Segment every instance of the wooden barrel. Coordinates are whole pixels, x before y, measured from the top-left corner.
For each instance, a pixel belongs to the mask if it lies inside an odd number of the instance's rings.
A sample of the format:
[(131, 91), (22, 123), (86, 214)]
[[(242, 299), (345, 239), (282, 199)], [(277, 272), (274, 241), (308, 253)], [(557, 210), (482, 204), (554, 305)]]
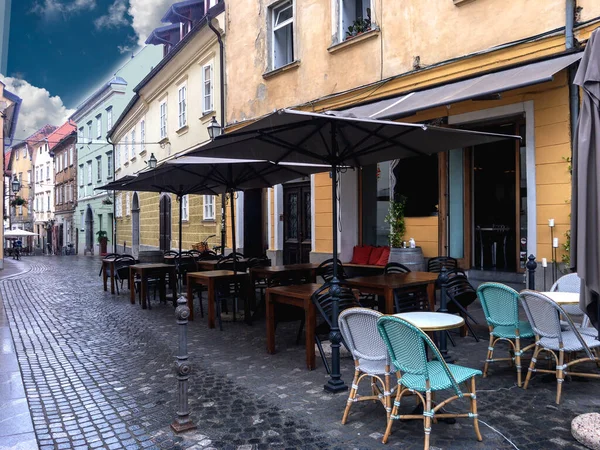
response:
[(412, 271), (426, 271), (424, 256), (421, 247), (417, 247), (415, 248), (391, 248), (388, 262), (394, 262), (399, 263), (404, 265)]

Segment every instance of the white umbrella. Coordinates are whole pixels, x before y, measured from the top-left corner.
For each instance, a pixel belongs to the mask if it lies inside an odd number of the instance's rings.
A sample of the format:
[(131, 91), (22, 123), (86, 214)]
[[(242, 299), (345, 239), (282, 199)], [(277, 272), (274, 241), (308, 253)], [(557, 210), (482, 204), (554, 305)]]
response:
[(5, 230), (4, 235), (5, 238), (12, 237), (21, 237), (38, 236), (38, 234), (29, 231), (17, 229), (13, 229), (15, 230)]

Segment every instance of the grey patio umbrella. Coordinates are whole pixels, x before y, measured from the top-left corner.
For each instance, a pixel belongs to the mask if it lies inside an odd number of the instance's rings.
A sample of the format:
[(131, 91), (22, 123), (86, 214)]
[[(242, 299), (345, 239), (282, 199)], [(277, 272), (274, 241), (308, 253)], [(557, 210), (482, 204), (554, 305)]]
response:
[(598, 298), (600, 291), (600, 32), (597, 28), (592, 34), (588, 42), (573, 84), (581, 87), (583, 95), (573, 150), (571, 237), (571, 265), (582, 280), (580, 306), (596, 327), (600, 330), (600, 302)]
[(337, 262), (337, 209), (335, 204), (337, 197), (337, 172), (340, 167), (358, 167), (383, 161), (432, 154), (453, 149), (483, 144), (509, 138), (518, 139), (519, 137), (407, 123), (346, 117), (339, 113), (312, 113), (283, 109), (274, 112), (235, 132), (219, 136), (209, 143), (186, 154), (190, 156), (223, 157), (254, 159), (266, 159), (279, 163), (283, 162), (325, 164), (329, 165), (332, 173), (332, 200), (333, 244), (332, 315), (331, 339), (332, 345), (332, 364), (331, 377), (324, 388), (332, 393), (347, 389), (340, 376), (339, 350), (341, 338), (337, 322), (339, 286)]

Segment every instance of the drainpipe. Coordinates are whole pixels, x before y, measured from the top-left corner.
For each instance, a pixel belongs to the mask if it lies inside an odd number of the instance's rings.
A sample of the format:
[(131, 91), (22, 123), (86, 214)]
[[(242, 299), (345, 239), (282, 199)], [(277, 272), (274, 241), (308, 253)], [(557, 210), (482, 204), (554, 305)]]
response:
[[(225, 124), (225, 85), (224, 62), (224, 44), (220, 32), (211, 23), (212, 18), (210, 14), (206, 14), (207, 26), (214, 32), (217, 38), (219, 45), (220, 85), (220, 107), (221, 125), (224, 130)], [(225, 225), (226, 221), (225, 217), (226, 211), (226, 194), (222, 194), (221, 199), (222, 224), (221, 227), (221, 252), (223, 256), (225, 254), (226, 240), (226, 229)], [(234, 200), (232, 195), (231, 201), (233, 202)]]
[[(112, 199), (113, 207), (113, 222), (112, 226), (113, 230), (113, 253), (118, 253), (117, 248), (117, 243), (116, 238), (117, 234), (116, 227), (117, 229), (116, 212), (116, 191), (113, 191), (113, 201)], [(112, 170), (113, 174), (112, 179), (115, 180), (115, 161), (116, 153), (115, 144), (112, 140), (112, 136), (107, 136), (107, 142), (112, 145)]]
[[(580, 105), (579, 92), (579, 88), (573, 84), (573, 83), (579, 64), (575, 63), (570, 66), (568, 71), (569, 81), (569, 102), (570, 116), (571, 138), (571, 151), (573, 151), (574, 140), (576, 133)], [(576, 45), (574, 35), (576, 0), (566, 0), (566, 12), (565, 35), (565, 42), (566, 50), (574, 50)]]

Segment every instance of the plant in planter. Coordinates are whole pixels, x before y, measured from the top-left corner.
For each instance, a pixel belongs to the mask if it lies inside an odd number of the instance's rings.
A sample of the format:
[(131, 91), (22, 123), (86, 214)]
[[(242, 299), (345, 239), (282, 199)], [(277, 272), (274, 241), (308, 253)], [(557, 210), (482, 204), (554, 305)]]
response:
[(23, 198), (19, 196), (17, 196), (10, 202), (11, 206), (22, 206), (27, 205), (27, 201)]
[(102, 255), (107, 253), (107, 249), (108, 237), (107, 232), (104, 230), (100, 230), (96, 233), (97, 237), (97, 241), (100, 245), (100, 254)]
[(104, 199), (103, 198), (102, 203), (104, 205), (111, 205), (113, 204), (112, 200), (109, 197)]
[(393, 248), (401, 248), (403, 243), (405, 232), (406, 234), (405, 215), (406, 197), (400, 196), (397, 201), (390, 201), (388, 213), (384, 220), (386, 223), (390, 224), (390, 235), (389, 233), (390, 245)]
[(371, 8), (366, 8), (367, 18), (357, 17), (355, 21), (348, 28), (346, 32), (346, 39), (352, 38), (363, 33), (371, 30), (372, 23), (371, 18)]

